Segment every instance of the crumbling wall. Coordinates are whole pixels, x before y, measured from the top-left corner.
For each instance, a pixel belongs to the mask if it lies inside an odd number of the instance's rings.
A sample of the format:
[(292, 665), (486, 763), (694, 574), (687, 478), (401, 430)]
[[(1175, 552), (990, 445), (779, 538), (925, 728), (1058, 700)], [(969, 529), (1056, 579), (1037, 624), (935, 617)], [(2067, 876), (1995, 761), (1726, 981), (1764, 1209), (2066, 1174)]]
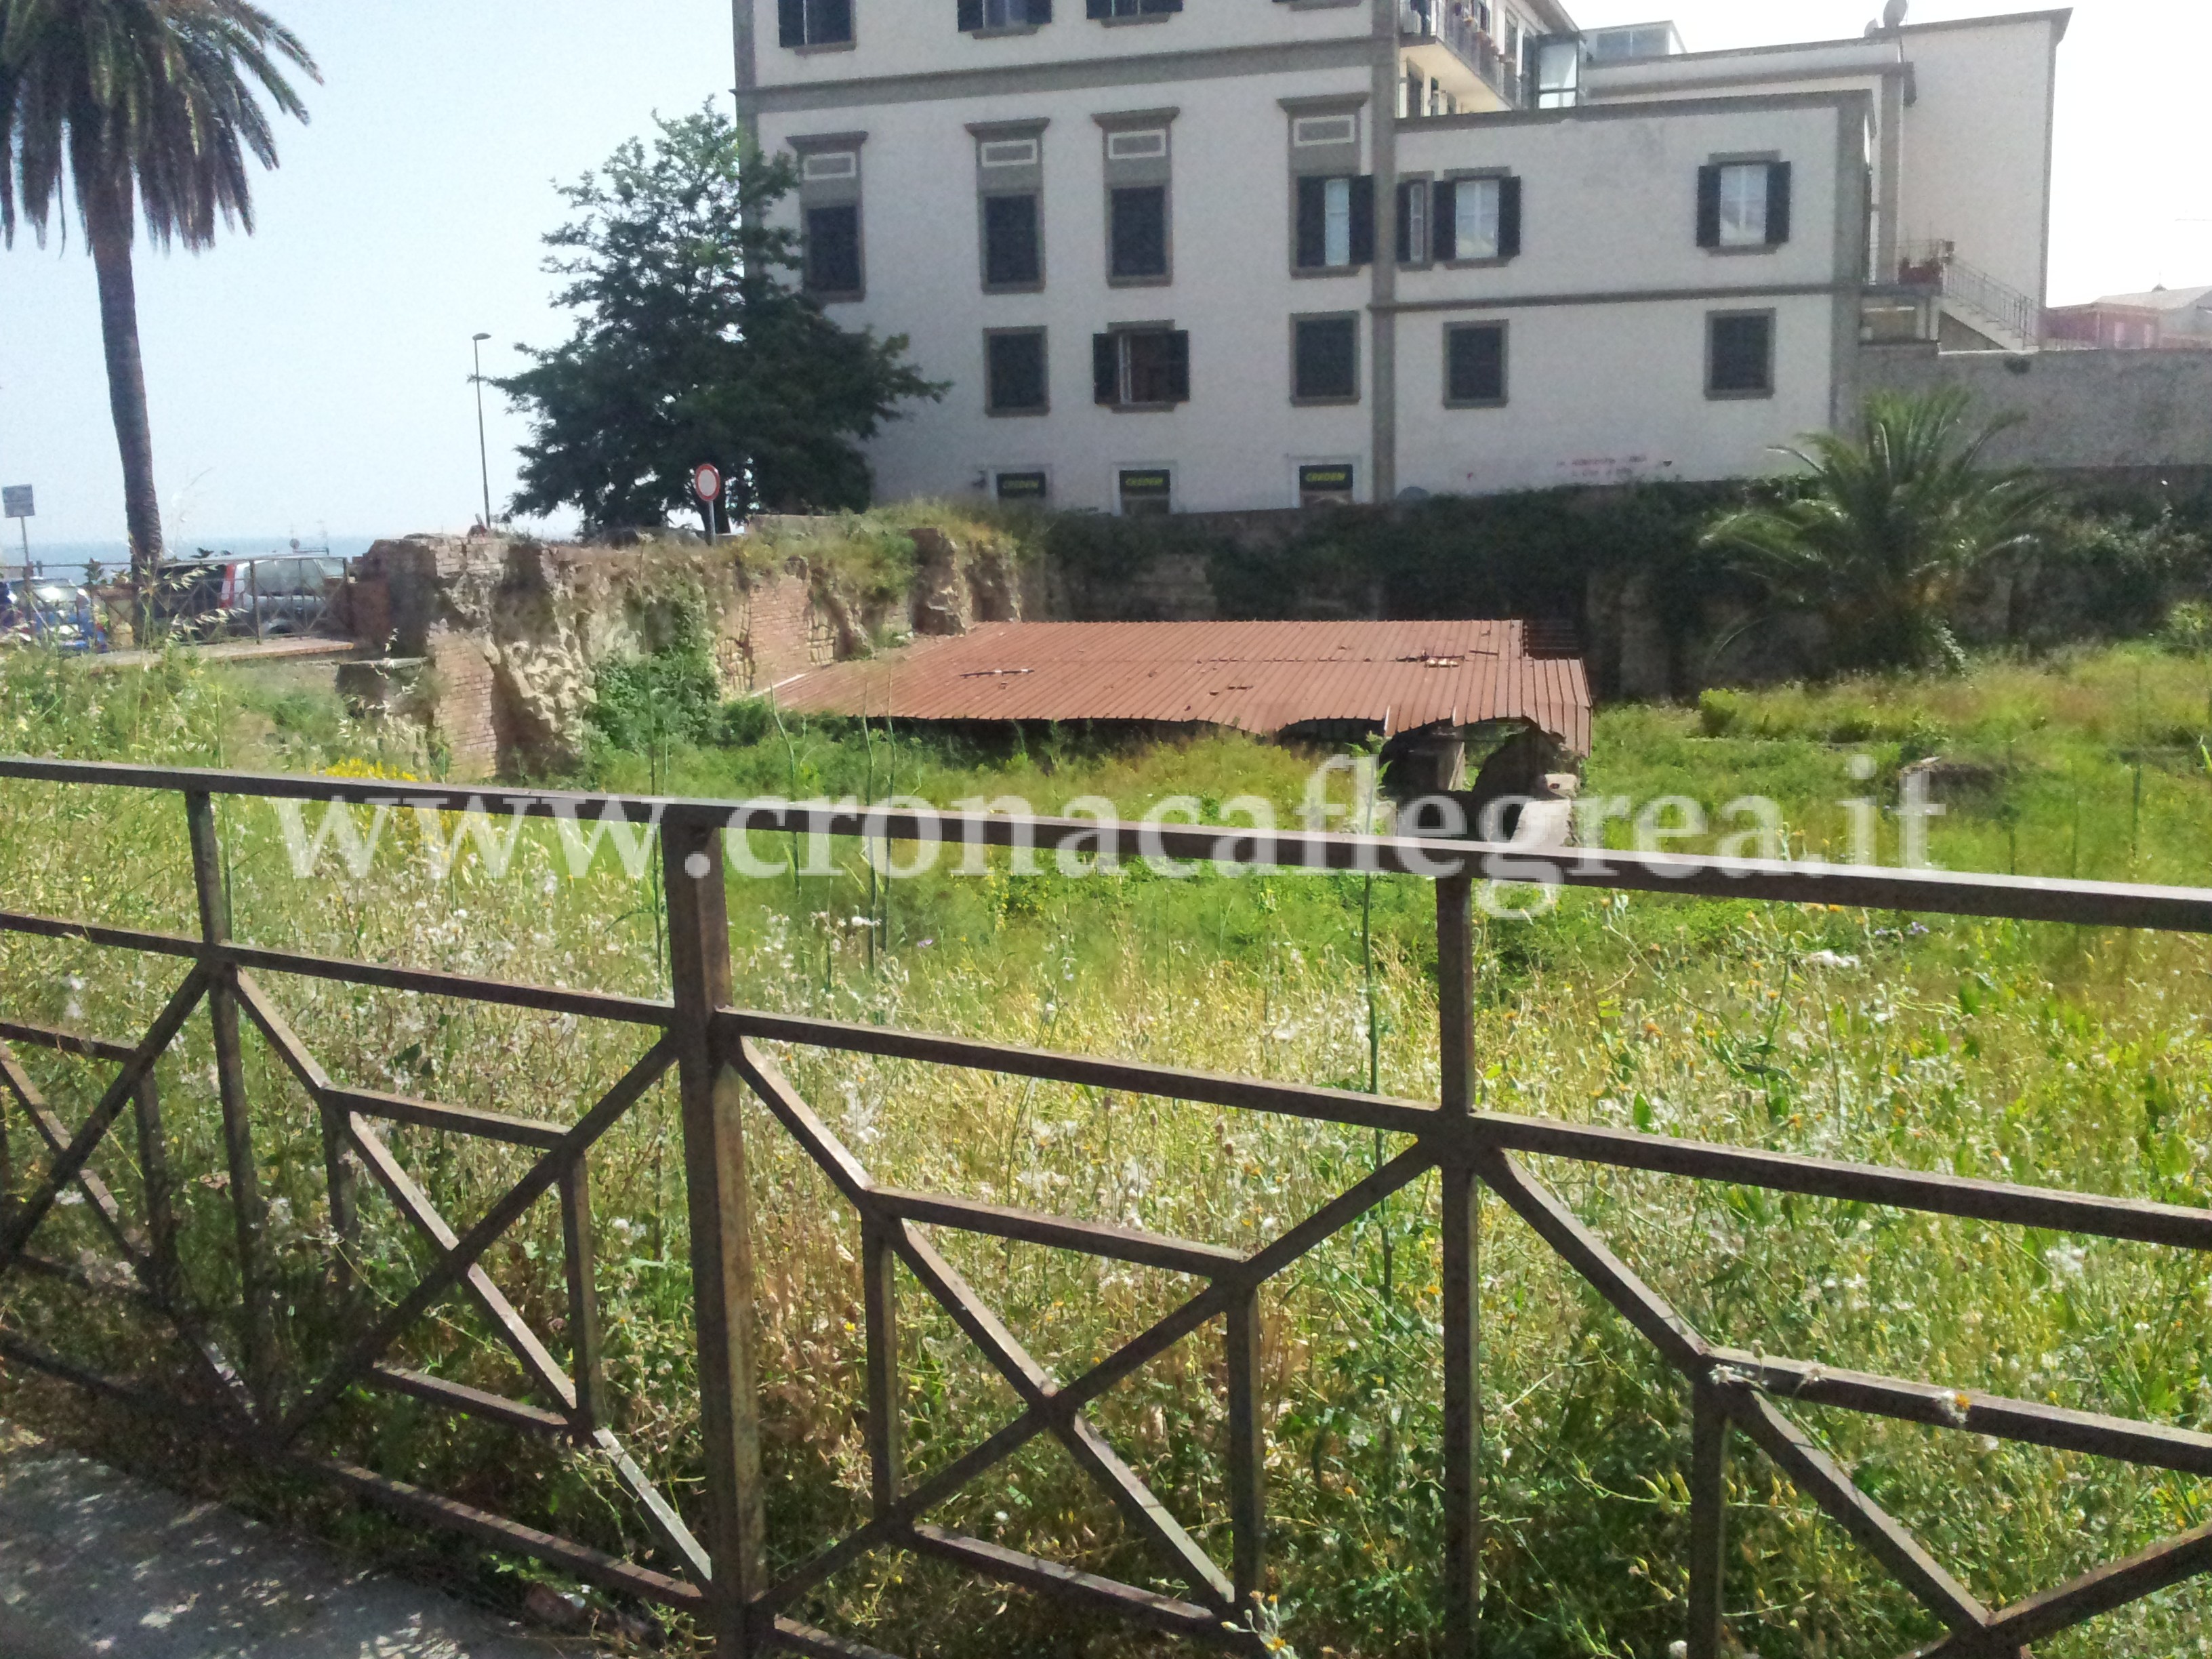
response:
[(915, 531), (916, 577), (909, 592), (858, 587), (832, 559), (811, 557), (807, 536), (785, 533), (735, 538), (711, 545), (693, 538), (654, 539), (620, 547), (560, 544), (506, 538), (416, 536), (377, 543), (357, 563), (349, 601), (359, 644), (414, 680), (412, 690), (362, 699), (422, 721), (447, 755), (454, 776), (548, 775), (571, 770), (582, 757), (600, 664), (652, 653), (701, 629), (726, 696), (761, 694), (811, 667), (857, 655), (914, 632), (962, 632), (977, 622), (1021, 617), (1020, 583), (1009, 552), (996, 540), (969, 546), (944, 530)]

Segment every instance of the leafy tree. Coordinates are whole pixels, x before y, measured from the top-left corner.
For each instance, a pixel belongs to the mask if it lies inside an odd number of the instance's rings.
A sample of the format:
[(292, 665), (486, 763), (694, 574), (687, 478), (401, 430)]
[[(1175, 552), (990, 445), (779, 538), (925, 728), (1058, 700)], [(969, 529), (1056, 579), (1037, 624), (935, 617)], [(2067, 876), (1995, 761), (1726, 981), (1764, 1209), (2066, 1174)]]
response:
[(1763, 583), (1779, 605), (1818, 611), (1828, 621), (1838, 662), (1846, 666), (1955, 664), (1960, 653), (1945, 620), (1962, 582), (1984, 560), (2024, 546), (2035, 538), (2039, 511), (2051, 493), (2024, 471), (1992, 471), (1981, 465), (1989, 442), (2014, 422), (2002, 419), (1971, 432), (1967, 393), (1946, 388), (1919, 396), (1882, 392), (1868, 398), (1856, 434), (1814, 434), (1784, 451), (1807, 469), (1807, 493), (1797, 498), (1728, 513), (1707, 528), (1703, 544), (1736, 554), (1746, 574)]
[(690, 477), (701, 461), (717, 464), (747, 509), (863, 507), (871, 485), (860, 447), (906, 400), (942, 395), (905, 360), (906, 338), (841, 330), (783, 275), (798, 264), (797, 234), (769, 223), (770, 210), (796, 183), (791, 162), (750, 152), (732, 121), (711, 109), (659, 125), (650, 152), (639, 139), (623, 143), (599, 172), (561, 191), (579, 216), (549, 237), (548, 271), (568, 280), (558, 300), (581, 313), (571, 339), (550, 351), (523, 349), (534, 366), (497, 384), (533, 421), (514, 511), (538, 515), (574, 504), (593, 527), (658, 526), (695, 502)]
[(248, 156), (271, 169), (278, 162), (273, 132), (258, 92), (278, 112), (306, 121), (306, 107), (285, 76), (288, 65), (319, 82), (318, 68), (295, 35), (247, 0), (0, 0), (0, 240), (12, 246), (20, 212), (43, 245), (65, 180), (72, 186), (97, 279), (111, 402), (121, 456), (134, 577), (142, 583), (161, 559), (162, 544), (136, 303), (132, 247), (139, 219), (155, 246), (198, 251), (213, 245), (218, 222), (252, 231)]

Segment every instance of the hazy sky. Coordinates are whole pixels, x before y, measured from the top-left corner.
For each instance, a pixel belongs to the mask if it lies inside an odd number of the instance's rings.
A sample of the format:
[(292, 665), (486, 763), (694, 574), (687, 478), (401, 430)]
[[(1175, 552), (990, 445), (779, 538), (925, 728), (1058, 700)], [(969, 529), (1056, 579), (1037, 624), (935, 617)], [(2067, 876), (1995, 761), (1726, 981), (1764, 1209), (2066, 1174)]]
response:
[[(727, 0), (470, 0), (465, 4), (374, 0), (268, 0), (317, 53), (327, 83), (309, 92), (313, 123), (283, 132), (283, 167), (259, 182), (258, 235), (231, 237), (202, 257), (140, 255), (138, 281), (159, 482), (172, 542), (181, 547), (255, 535), (376, 535), (466, 526), (480, 505), (469, 337), (488, 330), (486, 373), (512, 372), (516, 341), (550, 344), (567, 331), (549, 306), (538, 237), (562, 217), (551, 185), (594, 166), (623, 138), (726, 90), (731, 80)], [(2154, 283), (2212, 283), (2212, 188), (2200, 78), (2212, 58), (2212, 7), (2201, 0), (2082, 0), (2062, 55), (2051, 297), (2060, 303)], [(0, 257), (0, 481), (38, 486), (33, 543), (119, 539), (122, 499), (101, 360), (93, 275), (74, 229), (42, 252), (27, 234)], [(1670, 9), (1691, 49), (1857, 35), (1880, 0), (1680, 0)], [(522, 429), (495, 395), (488, 398), (495, 501), (512, 489), (512, 447)], [(1579, 20), (1592, 27), (1669, 15), (1666, 0), (1569, 0)], [(1916, 0), (1914, 21), (2008, 9), (1966, 0)], [(1992, 177), (2034, 165), (2035, 157), (1990, 157)]]

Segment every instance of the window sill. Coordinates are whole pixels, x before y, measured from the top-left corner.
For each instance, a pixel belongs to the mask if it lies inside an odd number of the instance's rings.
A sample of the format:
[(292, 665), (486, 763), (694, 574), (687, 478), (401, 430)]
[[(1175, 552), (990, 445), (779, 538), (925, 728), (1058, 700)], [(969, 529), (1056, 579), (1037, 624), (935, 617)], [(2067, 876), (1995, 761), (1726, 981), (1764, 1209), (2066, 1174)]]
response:
[(1034, 24), (990, 27), (967, 32), (972, 39), (981, 40), (1032, 35), (1037, 33), (1041, 26)]
[(1414, 261), (1399, 261), (1396, 268), (1402, 272), (1424, 272), (1432, 270), (1437, 268), (1436, 262), (1429, 259)]
[(1182, 405), (1176, 403), (1118, 403), (1109, 404), (1101, 404), (1094, 406), (1118, 414), (1135, 414), (1171, 412)]
[(1292, 266), (1291, 274), (1294, 280), (1304, 280), (1340, 278), (1358, 276), (1368, 268), (1362, 264), (1321, 266)]
[(1711, 255), (1722, 258), (1770, 256), (1778, 253), (1787, 244), (1774, 243), (1727, 246), (1716, 246), (1704, 250)]
[(1303, 397), (1293, 395), (1290, 401), (1292, 406), (1297, 408), (1328, 408), (1357, 407), (1362, 400), (1357, 393), (1349, 396)]
[(866, 300), (866, 291), (863, 289), (859, 290), (839, 291), (802, 290), (805, 296), (823, 305), (858, 303)]
[(996, 419), (1012, 419), (1047, 417), (1051, 412), (1048, 404), (1044, 406), (1017, 409), (986, 409), (987, 418)]
[(1124, 276), (1109, 275), (1108, 281), (1109, 288), (1121, 289), (1134, 288), (1156, 288), (1171, 286), (1173, 280), (1171, 273), (1149, 276)]
[(1501, 268), (1513, 264), (1519, 256), (1514, 255), (1461, 259), (1455, 258), (1441, 262), (1443, 268), (1449, 270), (1486, 270)]
[(1047, 284), (1041, 279), (1034, 282), (1018, 283), (1001, 284), (984, 283), (981, 291), (987, 295), (1015, 295), (1043, 293)]
[(796, 55), (805, 56), (855, 51), (856, 42), (851, 39), (842, 41), (805, 44), (787, 48)]
[(1288, 0), (1288, 9), (1294, 11), (1318, 10), (1351, 6), (1360, 3), (1360, 0)]
[(1104, 17), (1097, 20), (1105, 27), (1167, 23), (1176, 14), (1165, 12), (1155, 12)]
[(1464, 400), (1445, 399), (1443, 405), (1446, 410), (1499, 410), (1508, 407), (1508, 399), (1501, 398), (1494, 399), (1478, 399)]
[(1709, 387), (1705, 394), (1709, 401), (1752, 401), (1771, 400), (1776, 395), (1774, 389), (1771, 386), (1763, 389), (1749, 390), (1720, 390)]

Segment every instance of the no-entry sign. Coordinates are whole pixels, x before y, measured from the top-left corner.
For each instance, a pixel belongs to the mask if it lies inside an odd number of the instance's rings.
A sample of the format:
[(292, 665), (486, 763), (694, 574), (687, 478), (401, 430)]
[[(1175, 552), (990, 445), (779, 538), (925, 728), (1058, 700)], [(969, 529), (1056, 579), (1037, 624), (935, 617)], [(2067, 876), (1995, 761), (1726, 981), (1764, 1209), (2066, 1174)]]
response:
[(692, 477), (692, 484), (695, 494), (702, 503), (712, 504), (720, 499), (723, 480), (719, 469), (711, 464), (702, 464), (696, 468)]

